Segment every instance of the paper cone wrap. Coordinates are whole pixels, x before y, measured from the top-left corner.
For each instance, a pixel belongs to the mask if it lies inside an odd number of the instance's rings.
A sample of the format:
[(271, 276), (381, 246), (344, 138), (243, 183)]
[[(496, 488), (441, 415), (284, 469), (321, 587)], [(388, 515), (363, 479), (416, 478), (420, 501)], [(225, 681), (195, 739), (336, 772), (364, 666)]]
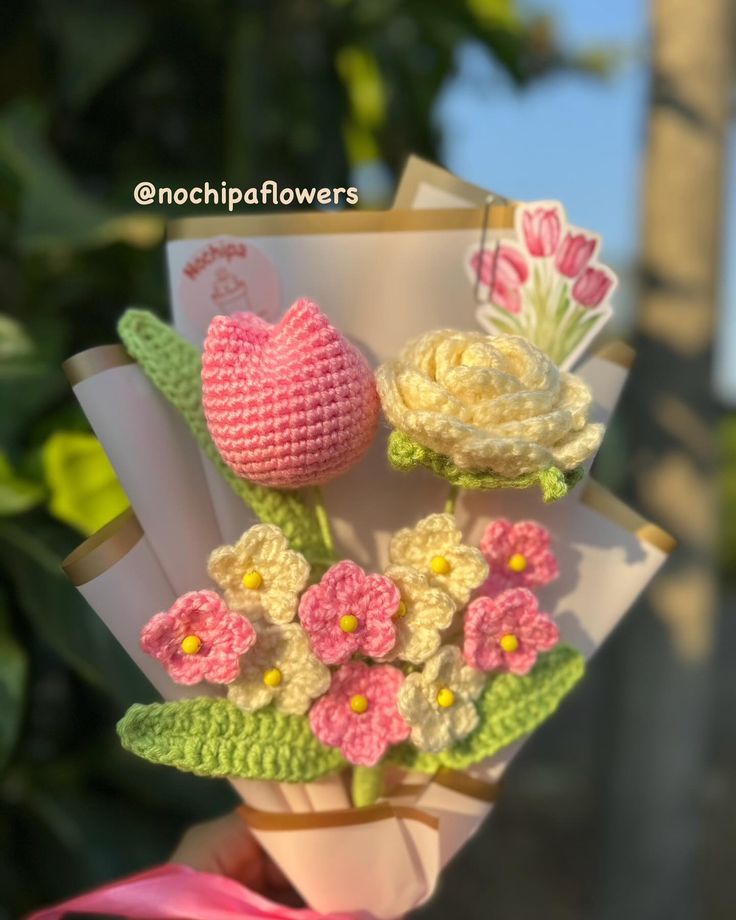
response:
[(433, 816), (419, 809), (384, 803), (365, 808), (307, 814), (273, 815), (245, 807), (240, 812), (268, 853), (284, 870), (296, 888), (312, 908), (324, 913), (334, 912), (336, 903), (342, 904), (340, 911), (352, 913), (365, 920), (396, 920), (426, 901), (433, 892), (440, 870), (440, 844), (439, 821)]

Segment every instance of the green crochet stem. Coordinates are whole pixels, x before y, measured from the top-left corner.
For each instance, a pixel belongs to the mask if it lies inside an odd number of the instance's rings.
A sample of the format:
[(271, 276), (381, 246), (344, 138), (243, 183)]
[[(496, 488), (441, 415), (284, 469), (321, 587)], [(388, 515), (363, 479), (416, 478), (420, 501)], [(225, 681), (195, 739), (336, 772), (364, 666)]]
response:
[(128, 309), (118, 323), (118, 332), (127, 350), (161, 393), (182, 415), (201, 447), (233, 490), (252, 510), (262, 522), (274, 524), (281, 528), (293, 548), (301, 552), (312, 562), (328, 563), (334, 554), (325, 544), (318, 519), (301, 494), (267, 488), (237, 477), (222, 459), (209, 434), (201, 402), (201, 364), (198, 350), (150, 312), (137, 309)]
[(384, 768), (382, 764), (372, 767), (354, 766), (352, 774), (352, 799), (354, 806), (358, 808), (373, 805), (382, 796), (384, 789)]
[(388, 760), (415, 772), (433, 774), (441, 767), (462, 770), (489, 757), (535, 729), (555, 711), (561, 701), (580, 679), (584, 672), (584, 661), (579, 652), (568, 646), (559, 646), (541, 656), (532, 671), (526, 677), (503, 673), (491, 679), (478, 703), (481, 720), (479, 725), (469, 736), (444, 751), (434, 754), (419, 751), (408, 743), (397, 747), (389, 755)]
[(270, 708), (247, 714), (226, 699), (206, 697), (180, 701), (146, 705), (134, 704), (116, 727), (124, 748), (150, 762), (172, 766), (183, 771), (211, 777), (235, 777), (286, 782), (310, 782), (344, 768), (345, 762), (338, 750), (323, 746), (312, 733), (308, 719), (304, 716), (287, 715)]
[(569, 491), (583, 477), (583, 467), (566, 472), (554, 467), (513, 478), (507, 478), (490, 471), (473, 472), (459, 469), (450, 458), (421, 445), (402, 432), (394, 430), (388, 439), (388, 459), (393, 467), (402, 471), (409, 471), (419, 466), (426, 467), (455, 486), (470, 490), (513, 489), (524, 489), (537, 486), (541, 489), (544, 503), (548, 503), (565, 497)]

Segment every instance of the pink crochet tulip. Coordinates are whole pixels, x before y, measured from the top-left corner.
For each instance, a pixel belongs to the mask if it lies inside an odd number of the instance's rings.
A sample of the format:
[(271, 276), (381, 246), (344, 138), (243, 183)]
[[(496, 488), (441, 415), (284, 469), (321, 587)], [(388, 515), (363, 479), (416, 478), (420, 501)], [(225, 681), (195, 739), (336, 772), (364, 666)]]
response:
[(522, 216), (522, 227), (527, 249), (530, 254), (535, 257), (546, 257), (551, 255), (556, 251), (560, 236), (561, 224), (558, 208), (548, 208), (538, 207), (532, 210), (524, 210)]
[(482, 283), (490, 288), (490, 300), (508, 312), (516, 314), (520, 312), (521, 306), (520, 286), (527, 280), (529, 273), (528, 266), (522, 254), (514, 248), (500, 243), (495, 249), (479, 251), (471, 257), (470, 264), (473, 271)]
[(203, 406), (210, 433), (221, 456), (239, 477), (276, 488), (294, 488), (325, 483), (347, 470), (361, 458), (374, 438), (379, 416), (379, 402), (373, 374), (360, 352), (337, 332), (313, 302), (305, 299), (298, 300), (275, 326), (250, 313), (214, 317), (209, 327), (202, 359), (202, 388)]
[(512, 588), (495, 597), (479, 597), (468, 606), (464, 623), (464, 658), (471, 667), (484, 672), (499, 670), (521, 675), (527, 674), (535, 664), (539, 652), (547, 651), (559, 642), (559, 630), (547, 614), (539, 611), (535, 596), (526, 588)]
[(565, 236), (556, 254), (555, 263), (559, 272), (566, 277), (575, 278), (583, 271), (592, 257), (597, 247), (597, 241), (594, 237), (590, 237), (583, 233), (576, 234), (568, 232)]
[(345, 665), (334, 675), (329, 692), (315, 703), (309, 714), (312, 731), (324, 744), (339, 748), (347, 760), (355, 765), (372, 766), (379, 761), (388, 747), (407, 739), (411, 729), (399, 713), (396, 703), (398, 693), (405, 678), (400, 670), (389, 665), (371, 666), (357, 660)]
[(368, 575), (353, 561), (341, 561), (329, 569), (318, 584), (310, 587), (302, 596), (299, 607), (299, 616), (302, 624), (308, 633), (314, 654), (326, 664), (341, 664), (357, 652), (376, 658), (386, 655), (396, 643), (396, 632), (393, 619), (401, 600), (399, 591), (395, 584), (385, 576), (374, 574)]
[(203, 680), (219, 684), (227, 684), (238, 678), (240, 657), (252, 647), (256, 638), (255, 630), (247, 618), (229, 610), (222, 599), (212, 590), (190, 592), (179, 597), (168, 611), (156, 614), (143, 628), (141, 634), (141, 647), (148, 654), (160, 661), (175, 682), (187, 685), (196, 684)]
[(584, 307), (590, 308), (599, 306), (605, 300), (615, 281), (606, 269), (599, 267), (587, 267), (574, 284), (572, 290), (573, 299)]
[(489, 575), (479, 590), (479, 594), (492, 596), (512, 587), (532, 588), (544, 585), (556, 579), (559, 574), (558, 562), (550, 549), (550, 535), (547, 529), (533, 521), (512, 522), (506, 519), (498, 519), (487, 526), (480, 543), (480, 548), (489, 564)]

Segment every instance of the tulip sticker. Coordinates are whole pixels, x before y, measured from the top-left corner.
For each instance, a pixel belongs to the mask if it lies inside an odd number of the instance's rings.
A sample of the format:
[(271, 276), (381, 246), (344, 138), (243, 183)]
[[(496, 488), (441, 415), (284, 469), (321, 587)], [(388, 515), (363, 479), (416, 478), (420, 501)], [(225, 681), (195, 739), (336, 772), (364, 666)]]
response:
[(477, 311), (478, 322), (489, 332), (520, 335), (530, 340), (563, 369), (570, 368), (611, 317), (610, 297), (617, 283), (616, 275), (607, 267), (595, 261), (600, 247), (600, 239), (597, 235), (568, 224), (564, 210), (559, 202), (534, 202), (516, 207), (515, 239), (489, 243), (482, 248), (474, 247), (468, 255), (466, 267), (481, 304)]

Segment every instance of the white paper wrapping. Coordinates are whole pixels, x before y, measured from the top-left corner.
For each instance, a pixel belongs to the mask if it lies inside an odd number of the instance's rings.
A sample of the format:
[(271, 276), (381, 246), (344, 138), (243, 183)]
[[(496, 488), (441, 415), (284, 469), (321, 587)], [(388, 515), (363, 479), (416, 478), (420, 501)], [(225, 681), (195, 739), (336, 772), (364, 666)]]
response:
[(134, 514), (129, 509), (78, 547), (63, 563), (64, 572), (158, 692), (167, 700), (202, 695), (201, 688), (187, 687), (174, 683), (160, 665), (141, 650), (139, 640), (140, 630), (155, 612), (169, 608), (177, 595)]
[[(189, 591), (212, 587), (206, 569), (208, 554), (220, 541), (220, 534), (198, 449), (185, 423), (120, 347), (116, 351), (104, 346), (81, 354), (67, 362), (66, 369), (74, 384), (74, 393), (112, 464), (151, 546), (176, 595)], [(143, 623), (160, 608), (148, 607)]]

